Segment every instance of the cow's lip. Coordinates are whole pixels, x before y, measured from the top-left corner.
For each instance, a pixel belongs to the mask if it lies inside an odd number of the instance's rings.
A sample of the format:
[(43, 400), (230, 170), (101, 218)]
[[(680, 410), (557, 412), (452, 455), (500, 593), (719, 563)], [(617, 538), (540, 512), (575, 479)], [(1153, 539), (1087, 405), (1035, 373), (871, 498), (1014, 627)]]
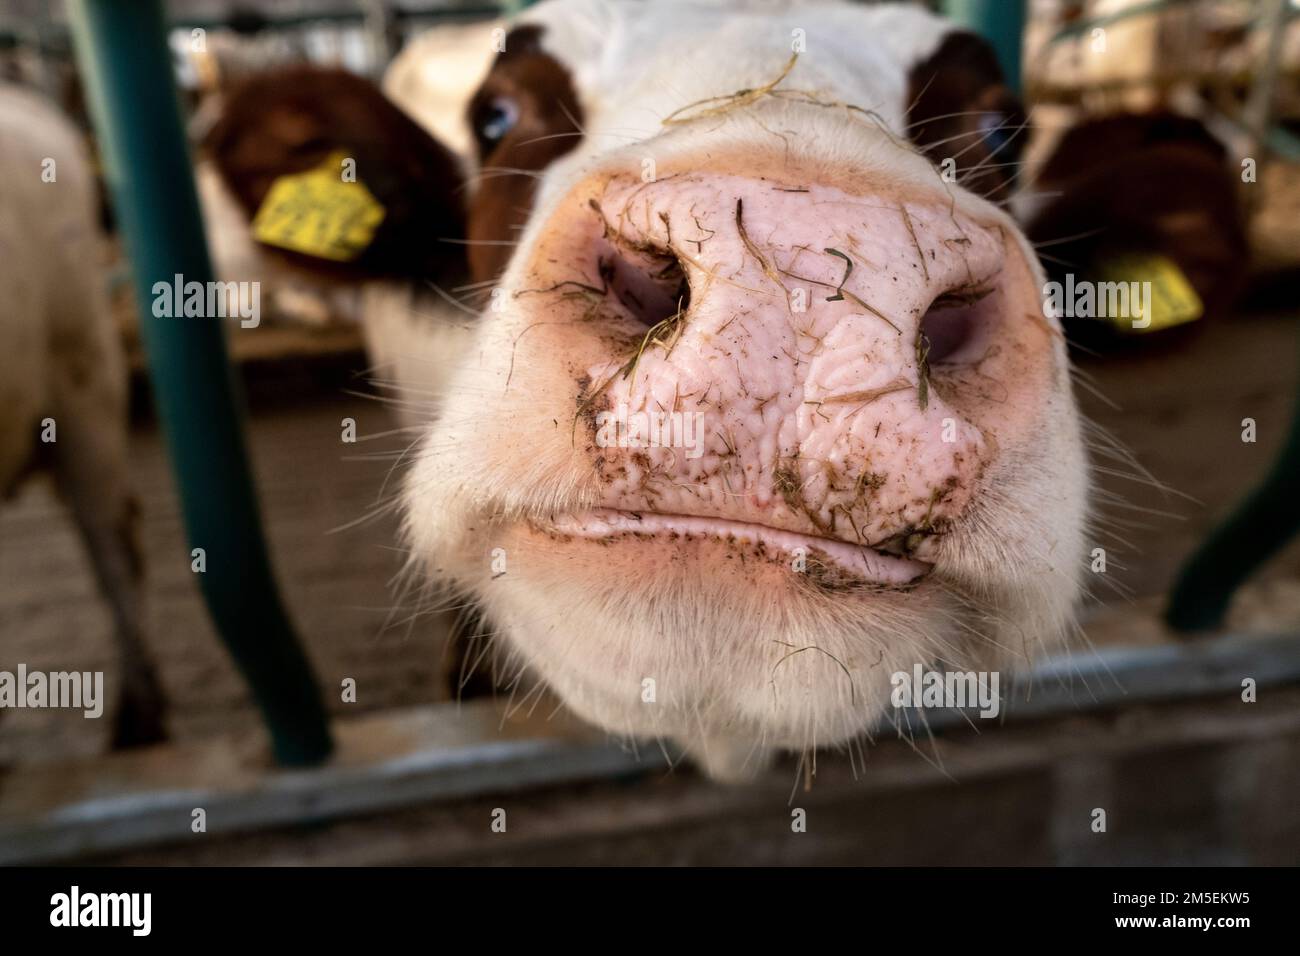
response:
[(814, 536), (776, 528), (766, 525), (721, 518), (642, 511), (629, 511), (610, 509), (593, 510), (561, 516), (553, 521), (554, 531), (570, 536), (597, 539), (628, 534), (731, 539), (765, 545), (770, 552), (788, 554), (795, 557), (799, 548), (814, 561), (830, 561), (841, 570), (864, 582), (894, 587), (912, 584), (932, 570), (932, 564), (833, 539)]

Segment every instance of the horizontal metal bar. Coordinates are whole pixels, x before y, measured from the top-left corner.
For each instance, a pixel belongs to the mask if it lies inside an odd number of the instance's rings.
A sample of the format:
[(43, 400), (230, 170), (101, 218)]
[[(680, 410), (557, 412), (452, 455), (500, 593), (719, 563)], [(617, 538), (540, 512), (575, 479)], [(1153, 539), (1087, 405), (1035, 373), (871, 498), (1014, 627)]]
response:
[[(358, 815), (437, 801), (665, 770), (665, 755), (654, 745), (638, 753), (613, 745), (606, 736), (567, 719), (504, 721), (491, 701), (375, 714), (334, 723), (339, 752), (328, 765), (308, 770), (278, 770), (248, 765), (246, 742), (228, 738), (173, 747), (165, 760), (158, 752), (110, 755), (81, 762), (70, 769), (31, 767), (0, 794), (0, 864), (54, 860), (203, 837), (190, 832), (193, 809), (205, 809), (209, 836)], [(1249, 637), (1231, 635), (1187, 644), (1110, 650), (1093, 655), (1051, 659), (1006, 692), (1001, 722), (1067, 715), (1160, 701), (1239, 693), (1242, 676), (1251, 676), (1261, 688), (1300, 682), (1300, 635)], [(904, 713), (899, 723), (919, 734), (978, 722), (970, 710), (935, 709)], [(51, 792), (67, 795), (59, 806), (46, 805)]]
[[(400, 5), (393, 8), (393, 17), (403, 23), (420, 22), (433, 23), (498, 18), (506, 14), (506, 3), (467, 3), (462, 5), (415, 7)], [(343, 24), (361, 26), (365, 13), (359, 10), (342, 10), (298, 11), (293, 13), (269, 12), (264, 15), (267, 30), (287, 30), (313, 25)], [(52, 20), (38, 30), (24, 24), (14, 24), (0, 19), (0, 43), (27, 43), (33, 40), (43, 49), (68, 49), (70, 34), (67, 24)], [(178, 13), (168, 19), (169, 29), (194, 29), (217, 30), (229, 28), (231, 17), (196, 17)]]
[[(126, 752), (80, 761), (75, 768), (32, 767), (0, 793), (0, 865), (81, 857), (95, 853), (205, 837), (191, 830), (196, 809), (204, 810), (207, 835), (223, 834), (344, 817), (434, 801), (634, 773), (647, 769), (635, 753), (610, 745), (605, 736), (570, 721), (536, 719), (502, 728), (502, 719), (490, 701), (460, 705), (453, 704), (371, 715), (335, 724), (337, 751), (329, 764), (304, 770), (280, 770), (248, 763), (249, 742), (228, 738), (139, 752)], [(53, 808), (40, 805), (51, 792), (85, 794)]]
[[(1054, 657), (1034, 668), (1025, 678), (1014, 682), (1002, 697), (1000, 719), (1029, 719), (1110, 709), (1122, 706), (1241, 692), (1243, 677), (1254, 678), (1257, 687), (1275, 686), (1300, 682), (1300, 633), (1262, 636), (1224, 636), (1150, 647), (1118, 647), (1091, 654)], [(905, 709), (900, 722), (904, 727), (938, 729), (978, 722), (978, 707), (959, 708), (926, 708), (923, 714), (914, 708)]]
[[(412, 9), (397, 7), (391, 12), (398, 22), (424, 21), (431, 22), (451, 22), (478, 19), (496, 18), (504, 15), (504, 6), (497, 4), (477, 4), (473, 5)], [(365, 16), (363, 11), (341, 11), (303, 12), (291, 14), (270, 13), (265, 16), (268, 30), (280, 30), (320, 24), (354, 24), (360, 26)], [(228, 18), (194, 18), (178, 15), (171, 20), (173, 29), (222, 29), (229, 26)]]

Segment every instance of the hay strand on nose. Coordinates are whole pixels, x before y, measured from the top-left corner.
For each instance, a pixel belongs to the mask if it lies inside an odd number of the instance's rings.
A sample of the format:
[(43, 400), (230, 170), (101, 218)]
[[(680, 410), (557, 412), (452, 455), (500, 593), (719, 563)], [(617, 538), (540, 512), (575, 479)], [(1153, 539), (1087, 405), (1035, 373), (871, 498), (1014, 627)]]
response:
[(765, 276), (771, 280), (779, 287), (788, 292), (778, 275), (769, 263), (755, 243), (751, 240), (744, 226), (743, 219), (743, 199), (737, 197), (735, 211), (735, 220), (739, 236), (745, 248), (759, 264)]
[(766, 97), (789, 75), (800, 55), (794, 52), (778, 76), (769, 82), (759, 87), (742, 89), (730, 94), (703, 99), (677, 109), (661, 122), (666, 126), (677, 125), (695, 120), (723, 114), (732, 110), (742, 108)]

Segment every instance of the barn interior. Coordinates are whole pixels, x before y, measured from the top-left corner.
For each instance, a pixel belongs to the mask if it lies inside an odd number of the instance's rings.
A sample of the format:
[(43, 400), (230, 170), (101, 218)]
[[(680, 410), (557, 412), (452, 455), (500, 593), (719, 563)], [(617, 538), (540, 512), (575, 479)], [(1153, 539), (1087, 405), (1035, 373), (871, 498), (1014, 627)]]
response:
[[(1300, 6), (1283, 0), (1026, 0), (1017, 58), (1030, 129), (1022, 177), (1098, 174), (1104, 202), (1145, 208), (1155, 180), (1115, 181), (1095, 166), (1053, 171), (1054, 156), (1069, 132), (1118, 114), (1186, 117), (1217, 144), (1242, 244), (1227, 247), (1195, 316), (1143, 335), (1073, 328), (1076, 395), (1084, 415), (1109, 437), (1096, 459), (1097, 506), (1115, 531), (1081, 620), (1088, 642), (1044, 669), (991, 729), (951, 712), (847, 750), (790, 756), (746, 787), (718, 786), (660, 747), (613, 740), (573, 719), (540, 685), (446, 687), (445, 623), (394, 589), (403, 563), (389, 481), (410, 439), (393, 425), (394, 390), (368, 361), (353, 294), (343, 285), (323, 295), (240, 259), (249, 243), (245, 224), (209, 217), (204, 226), (218, 276), (263, 280), (263, 319), (254, 329), (223, 321), (263, 529), (277, 587), (323, 703), (333, 747), (326, 757), (286, 767), (256, 695), (196, 584), (172, 452), (157, 413), (151, 367), (114, 198), (104, 189), (101, 254), (131, 375), (130, 469), (139, 502), (148, 643), (169, 703), (166, 741), (126, 750), (111, 747), (112, 723), (65, 710), (14, 708), (0, 714), (0, 863), (213, 864), (1295, 864), (1300, 849), (1300, 533), (1263, 555), (1213, 549), (1214, 573), (1246, 576), (1222, 618), (1178, 627), (1172, 597), (1197, 559), (1267, 481), (1299, 478), (1300, 404)], [(201, 147), (214, 104), (239, 78), (292, 61), (334, 65), (374, 79), (417, 40), (440, 54), (446, 96), (474, 89), (486, 61), (466, 53), (521, 4), (428, 0), (165, 0), (170, 57), (199, 188), (211, 172)], [(0, 508), (0, 669), (103, 671), (110, 700), (119, 676), (111, 622), (76, 528), (49, 481), (33, 478)], [(0, 0), (0, 79), (39, 90), (71, 116), (105, 162), (74, 37), (75, 3)], [(1112, 828), (1099, 834), (1086, 821), (1094, 806), (1111, 806)], [(791, 832), (791, 809), (807, 807), (817, 826)], [(1043, 235), (1044, 261), (1072, 245)], [(1300, 523), (1280, 508), (1271, 523), (1295, 533)], [(194, 807), (205, 808), (205, 828), (194, 830)], [(978, 4), (933, 3), (959, 14)], [(349, 420), (359, 440), (339, 441)], [(493, 829), (500, 807), (511, 825)]]

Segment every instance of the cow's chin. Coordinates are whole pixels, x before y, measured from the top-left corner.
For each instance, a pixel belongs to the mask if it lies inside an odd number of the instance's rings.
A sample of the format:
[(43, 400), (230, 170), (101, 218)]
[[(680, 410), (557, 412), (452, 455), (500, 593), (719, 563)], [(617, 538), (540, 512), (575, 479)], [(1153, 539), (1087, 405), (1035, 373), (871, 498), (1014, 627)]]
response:
[(804, 563), (745, 535), (652, 533), (574, 534), (574, 522), (475, 518), (455, 523), (466, 532), (436, 563), (444, 576), (482, 608), (497, 638), (500, 672), (544, 681), (578, 716), (622, 738), (658, 739), (680, 747), (714, 779), (741, 780), (764, 768), (775, 751), (835, 746), (900, 719), (891, 701), (892, 675), (942, 663), (963, 670), (990, 671), (1027, 663), (1044, 642), (1054, 643), (1064, 628), (1077, 590), (1071, 575), (1015, 558), (999, 567), (975, 556), (1009, 553), (994, 542), (1041, 535), (1048, 529), (1008, 528), (996, 508), (953, 531), (923, 574), (901, 584), (868, 580), (813, 550)]

